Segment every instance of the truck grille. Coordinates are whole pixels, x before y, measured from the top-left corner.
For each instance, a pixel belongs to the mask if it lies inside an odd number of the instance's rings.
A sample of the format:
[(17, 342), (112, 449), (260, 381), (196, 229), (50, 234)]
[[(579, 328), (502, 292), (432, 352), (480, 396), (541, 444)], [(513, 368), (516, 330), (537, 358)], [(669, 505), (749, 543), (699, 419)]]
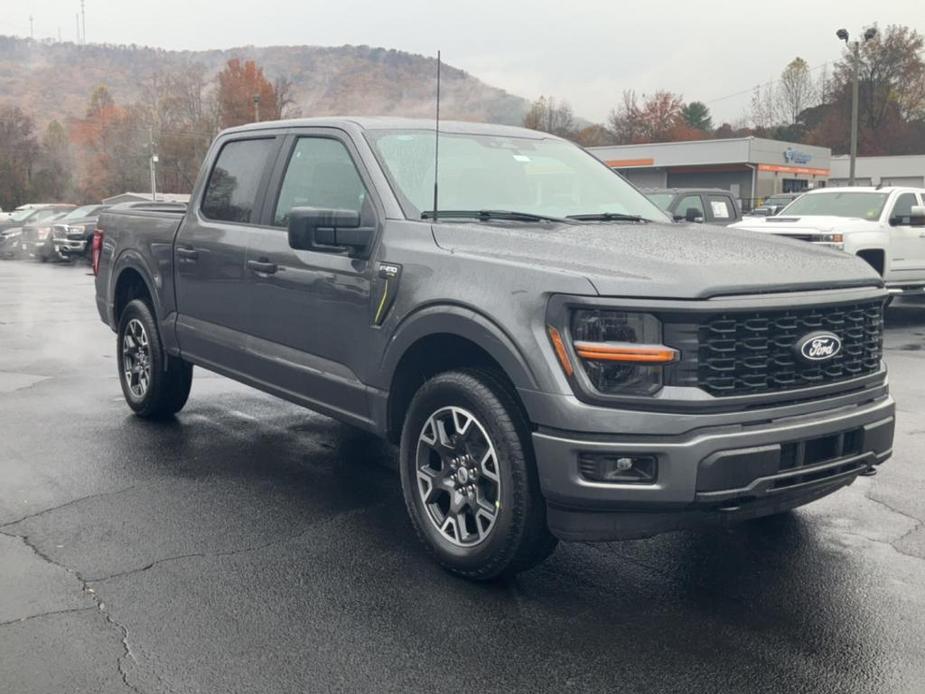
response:
[[(882, 354), (883, 306), (879, 299), (855, 304), (774, 311), (724, 314), (712, 317), (700, 325), (697, 370), (698, 386), (716, 396), (746, 395), (816, 386), (854, 378), (878, 371)], [(807, 363), (797, 356), (795, 346), (800, 339), (813, 331), (830, 331), (839, 336), (842, 342), (841, 351), (828, 361)]]

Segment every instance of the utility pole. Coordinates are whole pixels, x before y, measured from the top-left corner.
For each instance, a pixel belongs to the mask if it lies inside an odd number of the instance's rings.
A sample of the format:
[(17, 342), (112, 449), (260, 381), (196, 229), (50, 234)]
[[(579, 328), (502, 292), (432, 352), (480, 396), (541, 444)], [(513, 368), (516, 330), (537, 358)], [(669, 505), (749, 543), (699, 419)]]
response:
[(80, 17), (79, 13), (75, 14), (76, 30), (76, 42), (79, 46), (81, 43)]
[[(853, 62), (852, 79), (852, 98), (850, 144), (849, 186), (854, 186), (856, 179), (856, 162), (858, 147), (859, 109), (860, 49), (861, 41), (855, 40), (852, 46), (852, 58)], [(866, 42), (876, 37), (877, 31), (874, 27), (870, 27), (863, 33), (863, 41)], [(845, 29), (839, 29), (836, 33), (837, 37), (849, 46), (849, 32)]]
[(82, 37), (81, 42), (85, 44), (86, 42), (86, 34), (85, 11), (85, 0), (81, 0), (81, 31)]
[(30, 14), (29, 18), (30, 28), (30, 39), (34, 39), (34, 19), (33, 15)]
[(153, 137), (153, 130), (149, 127), (149, 156), (150, 180), (152, 201), (157, 201), (156, 176), (156, 167), (159, 160), (155, 152)]
[(259, 94), (253, 94), (254, 114), (254, 118), (255, 122), (260, 122), (260, 102), (261, 98)]

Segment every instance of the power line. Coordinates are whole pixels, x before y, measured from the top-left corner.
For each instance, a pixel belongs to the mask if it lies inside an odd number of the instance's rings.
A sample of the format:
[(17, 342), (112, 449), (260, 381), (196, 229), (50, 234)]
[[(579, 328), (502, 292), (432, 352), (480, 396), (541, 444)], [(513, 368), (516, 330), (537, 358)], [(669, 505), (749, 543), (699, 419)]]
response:
[[(757, 89), (770, 86), (783, 81), (780, 77), (763, 83), (758, 84), (748, 89), (724, 96), (701, 102), (707, 105), (730, 99), (735, 97), (753, 93)], [(811, 73), (834, 64), (833, 61), (828, 61), (807, 70)]]

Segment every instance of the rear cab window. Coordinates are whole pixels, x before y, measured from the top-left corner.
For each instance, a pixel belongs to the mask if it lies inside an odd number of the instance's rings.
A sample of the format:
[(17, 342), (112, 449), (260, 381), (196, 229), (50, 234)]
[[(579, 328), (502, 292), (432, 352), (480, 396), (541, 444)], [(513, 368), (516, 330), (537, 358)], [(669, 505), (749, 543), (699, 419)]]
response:
[(275, 138), (269, 137), (260, 139), (232, 140), (223, 145), (211, 172), (202, 198), (201, 211), (206, 218), (215, 221), (249, 224), (257, 223), (259, 190), (264, 179), (268, 161), (275, 145)]
[(728, 221), (736, 218), (736, 213), (729, 198), (719, 195), (709, 195), (707, 199), (711, 215), (711, 219), (721, 221)]

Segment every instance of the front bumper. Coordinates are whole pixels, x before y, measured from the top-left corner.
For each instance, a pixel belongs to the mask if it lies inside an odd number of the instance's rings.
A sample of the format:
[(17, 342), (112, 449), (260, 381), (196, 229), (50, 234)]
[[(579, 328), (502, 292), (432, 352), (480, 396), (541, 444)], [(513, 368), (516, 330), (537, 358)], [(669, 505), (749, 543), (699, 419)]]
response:
[(80, 255), (85, 252), (87, 243), (85, 239), (79, 239), (79, 240), (63, 238), (56, 238), (53, 240), (54, 246), (58, 253), (65, 256), (76, 255)]
[[(895, 407), (885, 385), (865, 392), (828, 400), (826, 410), (818, 402), (746, 413), (718, 420), (708, 417), (685, 416), (689, 425), (681, 432), (659, 434), (657, 428), (644, 435), (568, 432), (540, 427), (532, 436), (542, 491), (547, 501), (550, 530), (561, 539), (595, 541), (636, 538), (699, 525), (770, 514), (807, 503), (846, 485), (891, 456)], [(582, 476), (579, 465), (580, 454), (649, 455), (658, 460), (658, 475), (654, 484), (620, 484), (591, 481)], [(620, 431), (625, 422), (620, 411), (613, 411), (613, 431)]]

